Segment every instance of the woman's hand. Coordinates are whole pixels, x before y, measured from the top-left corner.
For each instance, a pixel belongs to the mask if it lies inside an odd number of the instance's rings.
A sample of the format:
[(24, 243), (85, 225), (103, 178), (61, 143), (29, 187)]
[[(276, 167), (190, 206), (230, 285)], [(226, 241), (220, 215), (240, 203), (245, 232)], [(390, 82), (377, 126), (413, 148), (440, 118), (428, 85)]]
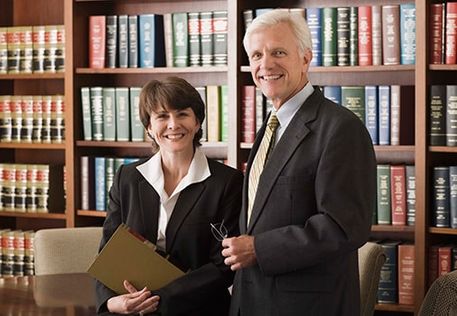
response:
[(125, 288), (129, 293), (112, 297), (107, 301), (107, 307), (109, 311), (113, 313), (124, 314), (140, 313), (143, 314), (151, 313), (156, 311), (159, 303), (160, 297), (156, 295), (151, 297), (151, 293), (146, 287), (139, 291), (131, 284), (125, 280), (124, 285)]

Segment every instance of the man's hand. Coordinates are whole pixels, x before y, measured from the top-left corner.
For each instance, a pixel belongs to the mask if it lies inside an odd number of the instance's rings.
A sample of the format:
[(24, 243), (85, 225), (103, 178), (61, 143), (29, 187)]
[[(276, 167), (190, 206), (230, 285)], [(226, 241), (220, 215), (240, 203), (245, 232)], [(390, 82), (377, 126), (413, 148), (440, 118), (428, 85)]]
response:
[(125, 280), (124, 285), (125, 288), (129, 293), (112, 297), (107, 301), (107, 306), (109, 311), (113, 313), (124, 314), (140, 313), (141, 314), (151, 313), (157, 310), (160, 298), (159, 296), (151, 296), (151, 292), (144, 287), (140, 292), (131, 284)]
[(222, 250), (222, 254), (225, 258), (224, 263), (230, 267), (234, 271), (251, 266), (256, 264), (256, 256), (254, 246), (254, 236), (242, 235), (240, 236), (231, 238), (227, 238), (222, 241), (222, 246), (225, 248)]

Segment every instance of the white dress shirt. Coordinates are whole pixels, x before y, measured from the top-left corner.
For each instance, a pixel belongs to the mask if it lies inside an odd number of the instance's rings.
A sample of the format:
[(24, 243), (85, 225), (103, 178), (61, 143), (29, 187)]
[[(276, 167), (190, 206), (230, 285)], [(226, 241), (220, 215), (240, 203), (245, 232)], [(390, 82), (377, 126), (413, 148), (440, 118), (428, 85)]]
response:
[(201, 150), (197, 146), (187, 174), (180, 181), (173, 192), (170, 196), (165, 192), (164, 185), (164, 176), (162, 166), (160, 151), (144, 163), (137, 166), (137, 169), (154, 189), (158, 194), (160, 198), (160, 208), (158, 226), (157, 242), (156, 244), (159, 249), (164, 251), (166, 248), (166, 229), (181, 191), (182, 191), (191, 184), (201, 182), (208, 178), (211, 174), (206, 157)]

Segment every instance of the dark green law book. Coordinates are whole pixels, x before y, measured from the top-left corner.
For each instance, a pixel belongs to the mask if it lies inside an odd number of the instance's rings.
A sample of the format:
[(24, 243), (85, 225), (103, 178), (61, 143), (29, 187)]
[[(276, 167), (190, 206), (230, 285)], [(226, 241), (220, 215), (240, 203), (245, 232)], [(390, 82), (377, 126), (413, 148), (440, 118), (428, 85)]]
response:
[(144, 141), (144, 128), (140, 118), (139, 111), (139, 98), (141, 90), (141, 87), (130, 87), (130, 113), (131, 139), (133, 141)]
[(173, 67), (185, 67), (189, 66), (189, 57), (188, 50), (189, 52), (188, 31), (188, 17), (186, 12), (181, 13), (172, 13), (173, 33)]
[(377, 223), (380, 225), (392, 225), (391, 214), (391, 196), (390, 165), (377, 165)]
[(138, 66), (138, 16), (136, 15), (131, 15), (129, 16), (128, 17), (128, 27), (129, 31), (128, 42), (128, 60), (129, 68), (137, 68)]
[(213, 18), (213, 12), (200, 12), (201, 38), (201, 62), (202, 66), (213, 66), (214, 48), (214, 41)]
[(129, 39), (128, 20), (128, 16), (126, 15), (119, 15), (118, 18), (118, 53), (119, 62), (118, 66), (121, 68), (126, 68), (128, 67), (128, 63)]
[(116, 107), (115, 100), (116, 102), (115, 92), (115, 88), (109, 87), (105, 87), (103, 90), (103, 103), (104, 107), (103, 122), (103, 133), (105, 141), (116, 141)]
[(365, 87), (361, 86), (341, 86), (342, 105), (350, 110), (360, 118), (365, 125)]
[(430, 88), (429, 115), (430, 119), (429, 131), (430, 143), (431, 146), (446, 146), (446, 85), (432, 85)]
[(322, 29), (322, 46), (323, 66), (337, 66), (337, 8), (326, 7), (323, 8), (322, 17), (323, 28)]
[(201, 64), (201, 43), (200, 36), (201, 38), (200, 31), (200, 16), (199, 12), (188, 12), (188, 22), (189, 28), (188, 26), (189, 46), (189, 64), (191, 67), (200, 66)]
[(129, 92), (127, 87), (115, 87), (116, 103), (116, 135), (117, 141), (130, 141), (130, 122), (129, 118), (130, 114), (129, 103)]
[(213, 19), (214, 41), (214, 65), (218, 66), (222, 66), (227, 65), (228, 60), (227, 55), (227, 50), (228, 42), (227, 44), (228, 30), (228, 18), (227, 11), (213, 11)]
[[(81, 107), (82, 111), (83, 129), (83, 139), (86, 141), (91, 141), (92, 139), (92, 128), (91, 111), (91, 107), (90, 88), (88, 87), (82, 87), (81, 90)], [(11, 134), (10, 137), (11, 139)]]
[(106, 60), (106, 68), (115, 68), (117, 64), (117, 44), (118, 46), (117, 39), (117, 23), (118, 23), (116, 15), (108, 15), (106, 18), (106, 55), (107, 53)]
[(350, 41), (349, 58), (349, 62), (350, 66), (357, 66), (358, 64), (358, 7), (351, 7), (350, 10)]
[(350, 61), (349, 59), (350, 49), (350, 7), (338, 7), (337, 10), (337, 66), (348, 66)]

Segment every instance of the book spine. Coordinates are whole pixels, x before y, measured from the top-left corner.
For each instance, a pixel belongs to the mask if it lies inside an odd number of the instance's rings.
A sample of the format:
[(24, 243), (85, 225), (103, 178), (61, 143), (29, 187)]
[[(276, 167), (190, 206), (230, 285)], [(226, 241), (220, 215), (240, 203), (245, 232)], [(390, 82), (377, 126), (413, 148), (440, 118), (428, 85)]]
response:
[(323, 91), (324, 95), (327, 99), (329, 99), (335, 103), (340, 105), (342, 104), (341, 95), (341, 86), (325, 86)]
[(65, 109), (64, 100), (64, 95), (53, 95), (52, 98), (51, 121), (51, 141), (54, 143), (63, 143), (65, 136), (65, 132), (64, 107)]
[(89, 172), (89, 157), (87, 156), (81, 156), (80, 168), (81, 184), (81, 202), (80, 208), (83, 210), (88, 210), (90, 209), (89, 198), (90, 195), (89, 190), (90, 190), (89, 181), (90, 177)]
[(0, 74), (6, 74), (8, 70), (8, 56), (7, 37), (7, 28), (5, 27), (0, 27)]
[(118, 18), (118, 39), (118, 57), (119, 61), (118, 66), (121, 68), (127, 68), (128, 66), (129, 37), (128, 20), (128, 16), (126, 15), (119, 15)]
[(0, 97), (0, 142), (11, 142), (12, 140), (12, 124), (11, 101), (11, 97), (7, 95), (3, 95), (1, 96)]
[[(165, 13), (164, 16), (164, 38), (166, 67), (173, 67), (173, 29), (172, 14), (170, 13)], [(200, 35), (199, 33), (199, 37), (200, 39)]]
[(457, 85), (447, 85), (446, 88), (446, 146), (457, 146)]
[(391, 213), (391, 189), (390, 181), (391, 183), (390, 174), (390, 165), (377, 165), (377, 224), (384, 225), (388, 225), (392, 224)]
[(341, 89), (342, 101), (342, 105), (350, 110), (365, 124), (365, 88), (360, 86), (342, 86)]
[(228, 44), (228, 15), (227, 11), (214, 11), (212, 20), (213, 24), (214, 38), (214, 66), (224, 66), (228, 64), (227, 48)]
[(392, 221), (392, 225), (406, 225), (406, 198), (405, 165), (392, 165), (390, 169), (391, 171), (391, 197)]
[(22, 115), (21, 96), (12, 96), (11, 98), (11, 102), (12, 124), (12, 141), (15, 142), (20, 142), (20, 138), (22, 127)]
[(265, 100), (262, 92), (260, 88), (256, 87), (255, 90), (255, 134), (257, 134), (260, 129), (261, 128), (266, 116), (265, 109)]
[(92, 132), (92, 137), (94, 141), (102, 141), (104, 137), (103, 134), (103, 117), (104, 113), (103, 104), (103, 87), (90, 87), (91, 105), (91, 110)]
[(381, 274), (379, 283), (378, 288), (378, 292), (377, 296), (378, 300), (378, 303), (397, 303), (398, 299), (398, 259), (397, 254), (398, 243), (393, 242), (391, 243), (380, 243), (386, 256), (386, 260), (384, 264), (381, 269)]
[(452, 265), (451, 260), (452, 248), (448, 246), (442, 246), (438, 248), (438, 277), (442, 276), (450, 272), (451, 272), (451, 267)]
[(139, 111), (140, 113), (139, 106), (139, 98), (141, 90), (141, 87), (130, 87), (130, 109), (131, 111), (130, 116), (131, 138), (132, 141), (144, 141), (144, 128), (140, 118)]
[(399, 5), (386, 5), (382, 7), (383, 48), (383, 65), (400, 65), (400, 37), (399, 18), (400, 20), (399, 11)]
[(15, 171), (15, 176), (16, 180), (15, 180), (14, 203), (14, 208), (15, 212), (19, 212), (23, 213), (26, 212), (27, 188), (27, 165), (23, 164), (16, 164)]
[(242, 113), (241, 128), (241, 141), (248, 143), (253, 143), (255, 138), (255, 132), (256, 124), (255, 120), (256, 116), (255, 109), (256, 111), (256, 103), (255, 99), (256, 95), (255, 86), (243, 86), (242, 91), (242, 104), (241, 109)]
[[(243, 17), (244, 27), (244, 31), (246, 31), (249, 26), (252, 22), (254, 18), (254, 11), (251, 9), (247, 9), (243, 11)], [(308, 22), (309, 24), (309, 19)]]
[(311, 36), (312, 42), (312, 51), (313, 57), (310, 66), (322, 66), (322, 31), (321, 33), (322, 27), (321, 20), (322, 8), (307, 8), (306, 11), (307, 20)]
[(400, 99), (400, 85), (391, 85), (391, 96), (390, 100), (391, 104), (390, 113), (390, 145), (400, 145), (400, 106), (401, 108)]
[(207, 100), (208, 122), (208, 142), (216, 142), (220, 141), (220, 136), (221, 124), (220, 120), (221, 116), (220, 112), (221, 112), (220, 87), (213, 85), (209, 85), (207, 88)]
[[(173, 31), (173, 67), (186, 67), (189, 65), (188, 46), (188, 30), (187, 26), (188, 24), (187, 17), (187, 13), (172, 13)], [(202, 40), (203, 43), (203, 37)]]
[(42, 105), (43, 101), (42, 96), (33, 96), (33, 121), (32, 138), (32, 142), (35, 143), (41, 143), (42, 139), (42, 135), (43, 119)]
[(116, 68), (117, 62), (117, 15), (108, 15), (106, 18), (106, 68)]
[(429, 267), (428, 274), (428, 287), (430, 287), (433, 282), (438, 278), (438, 264), (439, 266), (438, 259), (438, 252), (439, 246), (437, 245), (433, 245), (429, 247), (428, 260), (428, 269)]
[(409, 3), (405, 4), (400, 4), (400, 32), (401, 64), (406, 64), (410, 65), (415, 64), (416, 46), (416, 9), (414, 3)]
[(415, 226), (416, 208), (416, 192), (415, 169), (415, 165), (406, 165), (406, 186), (407, 198), (406, 202), (407, 208), (407, 226)]
[(400, 244), (398, 247), (398, 303), (404, 305), (414, 305), (415, 299), (414, 300), (415, 272), (415, 252), (414, 245), (410, 244)]
[(379, 126), (378, 130), (379, 134), (379, 145), (390, 145), (390, 86), (378, 86), (379, 103), (378, 101), (379, 107)]
[(213, 12), (200, 12), (201, 38), (201, 48), (202, 66), (209, 66), (213, 65), (214, 49), (215, 42), (214, 41), (214, 35), (215, 35), (213, 27)]
[(130, 111), (129, 106), (129, 93), (128, 88), (124, 87), (115, 87), (116, 103), (116, 137), (117, 141), (130, 141), (130, 122), (129, 115)]
[(192, 67), (197, 67), (201, 65), (201, 53), (200, 30), (200, 17), (198, 12), (188, 12), (188, 25), (189, 47), (189, 65)]
[(91, 108), (91, 103), (90, 88), (88, 87), (82, 87), (81, 90), (81, 106), (82, 110), (83, 130), (83, 139), (87, 141), (91, 141), (92, 139), (92, 129)]
[(138, 16), (136, 15), (129, 15), (128, 18), (128, 31), (129, 29), (128, 38), (128, 62), (129, 68), (137, 68), (138, 66)]
[(45, 143), (51, 143), (51, 130), (52, 122), (51, 124), (52, 112), (52, 96), (43, 96), (42, 101), (43, 99), (42, 106), (42, 113), (43, 121), (42, 119), (43, 124), (42, 131), (42, 142)]
[(450, 227), (449, 223), (450, 213), (450, 204), (449, 176), (449, 167), (433, 167), (433, 183), (432, 187), (433, 191), (433, 212), (434, 226), (444, 228)]
[(349, 61), (350, 29), (350, 7), (338, 7), (337, 10), (337, 66), (349, 66)]
[(95, 160), (95, 209), (98, 211), (104, 211), (106, 210), (106, 206), (105, 201), (106, 201), (105, 192), (105, 158), (103, 157), (96, 157)]
[(228, 140), (228, 131), (229, 127), (228, 114), (228, 87), (229, 86), (225, 85), (220, 86), (221, 109), (221, 135), (220, 137), (222, 142), (227, 142)]
[(378, 106), (378, 95), (377, 86), (365, 86), (365, 96), (366, 108), (365, 112), (366, 116), (365, 117), (366, 127), (371, 137), (373, 145), (378, 145), (378, 112), (377, 114)]
[(456, 227), (457, 229), (457, 166), (450, 166), (449, 169), (449, 176), (450, 198), (450, 227), (455, 229)]
[(373, 5), (372, 8), (372, 61), (373, 65), (382, 65), (382, 20), (381, 5)]
[(372, 13), (371, 6), (360, 6), (358, 9), (358, 27), (359, 31), (358, 36), (359, 65), (364, 66), (368, 66), (373, 64), (372, 37)]
[(55, 66), (56, 72), (64, 72), (65, 70), (65, 26), (63, 25), (57, 25), (57, 40), (56, 53)]
[(457, 2), (446, 2), (446, 16), (445, 45), (446, 49), (445, 54), (445, 64), (457, 64)]
[[(57, 49), (57, 26), (47, 25), (45, 28), (45, 36), (44, 69), (44, 73), (56, 73), (56, 63), (57, 55), (56, 57)], [(103, 27), (102, 31), (103, 35), (101, 45), (103, 48), (101, 53), (103, 61), (103, 69), (105, 61), (105, 52), (106, 28), (105, 30), (106, 24), (106, 16), (102, 26)]]
[(103, 141), (116, 141), (116, 127), (115, 120), (116, 116), (115, 95), (115, 88), (109, 87), (105, 87), (103, 90), (103, 108), (104, 112), (103, 117)]
[(21, 106), (22, 110), (22, 122), (21, 137), (21, 142), (26, 143), (32, 143), (33, 123), (33, 97), (31, 96), (22, 96)]
[(89, 68), (104, 68), (105, 64), (105, 54), (106, 20), (106, 16), (90, 16), (89, 19)]
[(21, 48), (19, 69), (21, 73), (32, 73), (33, 67), (33, 47), (32, 30), (32, 26), (28, 27), (22, 27), (20, 42)]
[(322, 52), (323, 60), (322, 62), (323, 66), (336, 66), (337, 64), (337, 12), (336, 8), (324, 7), (322, 13), (322, 23), (323, 21), (322, 32), (323, 36), (322, 41)]
[(446, 144), (446, 86), (442, 85), (431, 85), (430, 90), (430, 107), (429, 111), (430, 119), (429, 131), (430, 139), (430, 145), (435, 146), (445, 146)]
[(200, 96), (202, 100), (205, 105), (205, 118), (206, 118), (203, 122), (201, 127), (202, 131), (202, 136), (201, 141), (204, 142), (208, 141), (207, 130), (208, 115), (207, 112), (207, 106), (206, 99), (207, 101), (206, 92), (206, 87), (202, 86), (204, 87), (195, 87), (195, 88), (200, 95)]
[(33, 50), (33, 58), (32, 63), (33, 73), (43, 73), (44, 71), (45, 37), (45, 26), (33, 26), (32, 30)]
[(108, 209), (109, 203), (109, 198), (110, 194), (109, 193), (114, 180), (114, 158), (110, 158), (108, 157), (106, 158), (105, 159), (105, 176), (104, 174), (105, 180), (105, 199), (106, 197), (105, 205), (105, 209)]
[(8, 69), (8, 73), (19, 73), (20, 53), (20, 28), (16, 27), (7, 27), (7, 39)]
[(443, 11), (444, 3), (438, 3), (436, 4), (430, 4), (430, 22), (429, 26), (430, 42), (430, 47), (429, 45), (430, 52), (431, 64), (441, 64), (443, 55), (442, 44), (443, 46), (442, 40), (443, 18)]
[(350, 66), (357, 66), (359, 63), (358, 59), (359, 55), (358, 48), (358, 36), (359, 32), (358, 27), (358, 7), (351, 7), (350, 10), (350, 62)]

